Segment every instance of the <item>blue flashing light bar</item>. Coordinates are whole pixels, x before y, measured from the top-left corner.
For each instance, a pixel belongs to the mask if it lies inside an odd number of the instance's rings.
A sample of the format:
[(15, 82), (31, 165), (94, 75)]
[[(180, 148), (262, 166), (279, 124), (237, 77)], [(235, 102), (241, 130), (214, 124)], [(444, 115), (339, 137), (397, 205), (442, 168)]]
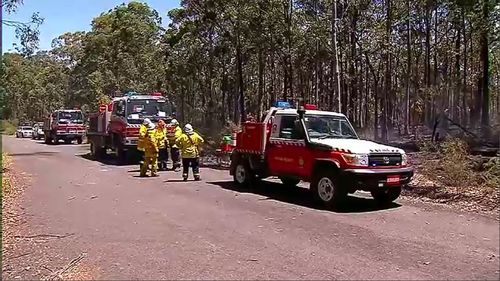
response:
[(292, 104), (290, 102), (286, 101), (278, 101), (275, 103), (275, 107), (282, 108), (292, 108)]

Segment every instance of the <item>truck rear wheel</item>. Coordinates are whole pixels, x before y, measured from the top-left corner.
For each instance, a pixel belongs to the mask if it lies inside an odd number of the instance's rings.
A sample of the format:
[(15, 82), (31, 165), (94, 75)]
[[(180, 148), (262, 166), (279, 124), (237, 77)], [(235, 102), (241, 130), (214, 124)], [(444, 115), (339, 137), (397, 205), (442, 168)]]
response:
[(247, 187), (251, 185), (253, 180), (255, 176), (253, 172), (251, 170), (248, 164), (243, 160), (238, 160), (240, 161), (236, 164), (235, 171), (233, 177), (235, 183), (243, 187)]
[(392, 202), (397, 199), (400, 196), (402, 189), (401, 185), (396, 187), (390, 187), (386, 189), (382, 190), (374, 190), (370, 192), (372, 196), (379, 204), (386, 205)]
[(124, 164), (122, 163), (126, 163), (127, 159), (127, 151), (123, 148), (119, 147), (121, 148), (117, 148), (116, 153), (119, 163)]
[(90, 152), (91, 156), (95, 159), (99, 159), (105, 156), (106, 151), (104, 148), (98, 147), (98, 146), (93, 143), (95, 142), (90, 142)]
[(315, 199), (320, 202), (324, 205), (329, 208), (334, 208), (339, 207), (345, 200), (347, 196), (347, 191), (343, 188), (339, 184), (336, 178), (336, 172), (331, 170), (323, 170), (318, 172), (311, 183), (311, 190)]

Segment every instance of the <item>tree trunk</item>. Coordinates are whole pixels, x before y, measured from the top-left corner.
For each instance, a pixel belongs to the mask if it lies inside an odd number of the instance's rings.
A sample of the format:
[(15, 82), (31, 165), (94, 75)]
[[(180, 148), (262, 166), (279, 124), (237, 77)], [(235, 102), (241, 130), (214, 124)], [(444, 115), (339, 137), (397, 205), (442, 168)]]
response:
[(339, 61), (338, 63), (339, 58), (337, 42), (337, 0), (333, 0), (332, 5), (332, 21), (331, 25), (332, 33), (332, 38), (333, 50), (334, 56), (332, 64), (332, 79), (334, 82), (334, 86), (332, 90), (332, 103), (335, 99), (337, 100), (336, 109), (337, 112), (341, 112), (342, 109), (341, 100), (340, 75), (339, 70)]
[(258, 117), (259, 119), (262, 114), (263, 107), (262, 104), (264, 92), (264, 65), (263, 52), (262, 48), (259, 48), (258, 59), (258, 99), (257, 103), (258, 111)]
[(481, 49), (480, 54), (480, 58), (482, 66), (482, 84), (481, 82), (482, 90), (482, 103), (481, 124), (481, 128), (482, 132), (485, 137), (489, 136), (490, 132), (489, 126), (490, 122), (490, 118), (489, 114), (490, 112), (489, 73), (489, 48), (488, 44), (489, 26), (489, 12), (490, 14), (489, 0), (483, 0), (482, 13), (483, 25), (481, 31), (480, 43)]
[(430, 51), (431, 47), (431, 0), (427, 0), (426, 3), (425, 14), (426, 12), (425, 19), (425, 63), (424, 74), (425, 90), (427, 95), (424, 98), (424, 122), (428, 125), (431, 123), (430, 112), (431, 109), (430, 96), (429, 97), (431, 82), (430, 76), (431, 77)]
[(410, 85), (412, 69), (412, 64), (411, 66), (412, 61), (411, 38), (411, 0), (407, 0), (407, 29), (407, 62), (406, 85), (405, 108), (405, 122), (404, 133), (409, 135), (410, 121)]
[(382, 126), (381, 130), (382, 134), (382, 141), (387, 142), (388, 138), (388, 94), (392, 92), (391, 83), (391, 71), (392, 73), (391, 64), (391, 55), (390, 51), (391, 45), (392, 16), (392, 0), (387, 0), (386, 5), (387, 12), (386, 25), (386, 49), (384, 54), (385, 68), (385, 88), (382, 94)]

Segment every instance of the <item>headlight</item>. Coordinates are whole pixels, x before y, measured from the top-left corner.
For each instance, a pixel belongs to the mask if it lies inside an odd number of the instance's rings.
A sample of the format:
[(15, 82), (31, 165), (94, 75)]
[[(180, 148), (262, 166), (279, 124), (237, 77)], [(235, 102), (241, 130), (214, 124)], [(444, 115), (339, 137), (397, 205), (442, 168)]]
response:
[(357, 166), (368, 166), (368, 155), (366, 154), (343, 154), (343, 157), (346, 162), (348, 165)]
[(409, 164), (408, 157), (406, 153), (402, 153), (401, 156), (402, 156), (401, 160), (402, 158), (401, 165), (404, 166), (405, 166)]

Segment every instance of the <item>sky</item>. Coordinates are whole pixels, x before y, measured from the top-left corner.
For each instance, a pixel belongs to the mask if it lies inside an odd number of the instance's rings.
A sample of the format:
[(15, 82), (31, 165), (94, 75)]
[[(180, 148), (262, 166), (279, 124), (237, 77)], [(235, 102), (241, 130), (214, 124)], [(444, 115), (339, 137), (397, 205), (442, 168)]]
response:
[[(131, 2), (130, 0), (24, 0), (22, 4), (15, 13), (9, 14), (3, 12), (3, 19), (12, 20), (23, 22), (29, 21), (33, 12), (39, 12), (40, 16), (44, 18), (44, 22), (39, 29), (40, 31), (40, 49), (45, 50), (50, 49), (52, 39), (53, 39), (66, 32), (85, 31), (90, 31), (92, 19), (120, 4)], [(167, 12), (174, 8), (179, 7), (180, 0), (143, 0), (139, 2), (144, 2), (157, 11), (162, 18), (162, 25), (166, 26), (168, 22)], [(2, 25), (2, 53), (13, 51), (13, 43), (20, 42), (15, 38), (15, 28)]]

